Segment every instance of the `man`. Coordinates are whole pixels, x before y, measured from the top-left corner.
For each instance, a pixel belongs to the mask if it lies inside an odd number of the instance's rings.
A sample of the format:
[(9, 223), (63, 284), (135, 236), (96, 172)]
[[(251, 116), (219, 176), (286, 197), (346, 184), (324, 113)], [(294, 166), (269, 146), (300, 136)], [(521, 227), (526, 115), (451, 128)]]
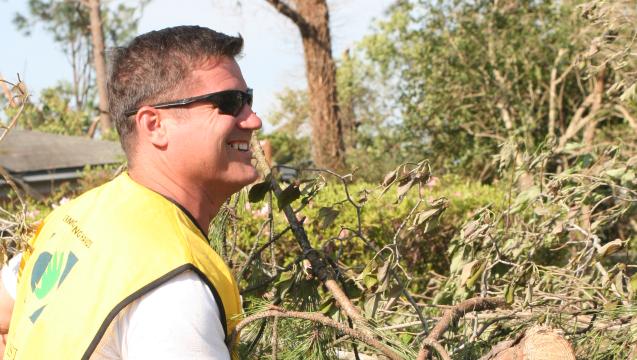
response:
[(30, 243), (32, 249), (23, 255), (15, 303), (4, 359), (229, 359), (229, 339), (241, 310), (238, 288), (229, 270), (207, 243), (206, 234), (211, 220), (228, 197), (257, 178), (249, 148), (251, 133), (261, 127), (261, 121), (251, 109), (252, 95), (235, 60), (242, 48), (242, 39), (195, 26), (183, 26), (147, 33), (136, 38), (127, 47), (114, 50), (109, 81), (110, 110), (128, 160), (128, 172), (58, 208), (47, 218)]

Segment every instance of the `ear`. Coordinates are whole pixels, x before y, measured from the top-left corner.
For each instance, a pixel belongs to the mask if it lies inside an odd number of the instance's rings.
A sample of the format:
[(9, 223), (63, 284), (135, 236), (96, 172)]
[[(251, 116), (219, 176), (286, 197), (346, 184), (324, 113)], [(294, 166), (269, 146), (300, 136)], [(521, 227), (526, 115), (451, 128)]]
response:
[(146, 141), (152, 144), (156, 147), (163, 148), (167, 146), (168, 142), (167, 129), (165, 121), (162, 121), (161, 113), (151, 106), (143, 106), (138, 111), (135, 117), (135, 121), (138, 133), (142, 141)]

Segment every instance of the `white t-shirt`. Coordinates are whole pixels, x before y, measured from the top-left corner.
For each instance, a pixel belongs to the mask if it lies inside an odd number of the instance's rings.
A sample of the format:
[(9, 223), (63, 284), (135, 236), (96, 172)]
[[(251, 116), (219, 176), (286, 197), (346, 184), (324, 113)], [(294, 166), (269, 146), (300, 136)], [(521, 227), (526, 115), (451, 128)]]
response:
[[(156, 359), (160, 360), (177, 359), (230, 360), (230, 356), (224, 341), (224, 334), (219, 315), (219, 309), (210, 290), (197, 274), (190, 270), (176, 276), (128, 305), (114, 318), (91, 357), (92, 360), (113, 359)], [(3, 283), (9, 294), (15, 299), (17, 283), (17, 277), (21, 254), (10, 260), (1, 272)]]

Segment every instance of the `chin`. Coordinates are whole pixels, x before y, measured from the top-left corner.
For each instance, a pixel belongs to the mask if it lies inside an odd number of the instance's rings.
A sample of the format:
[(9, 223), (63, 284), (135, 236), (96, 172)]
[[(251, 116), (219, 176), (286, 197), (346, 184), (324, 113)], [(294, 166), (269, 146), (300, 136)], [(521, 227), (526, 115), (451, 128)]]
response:
[(245, 175), (246, 176), (242, 178), (241, 185), (239, 186), (244, 187), (253, 183), (259, 178), (258, 174), (256, 170), (254, 170), (250, 173)]
[(228, 188), (234, 193), (240, 190), (244, 187), (251, 184), (257, 180), (259, 176), (257, 171), (254, 167), (250, 166), (240, 170), (242, 171), (232, 174), (228, 174), (226, 183)]

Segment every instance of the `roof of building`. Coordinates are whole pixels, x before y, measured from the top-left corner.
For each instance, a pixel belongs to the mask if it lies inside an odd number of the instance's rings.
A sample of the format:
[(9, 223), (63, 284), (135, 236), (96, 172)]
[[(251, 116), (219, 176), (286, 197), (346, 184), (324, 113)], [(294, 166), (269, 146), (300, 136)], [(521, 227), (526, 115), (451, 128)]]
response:
[(0, 165), (12, 173), (23, 173), (82, 167), (86, 165), (99, 165), (117, 163), (123, 161), (124, 154), (118, 142), (91, 139), (86, 137), (61, 135), (28, 130), (12, 129), (0, 143)]

